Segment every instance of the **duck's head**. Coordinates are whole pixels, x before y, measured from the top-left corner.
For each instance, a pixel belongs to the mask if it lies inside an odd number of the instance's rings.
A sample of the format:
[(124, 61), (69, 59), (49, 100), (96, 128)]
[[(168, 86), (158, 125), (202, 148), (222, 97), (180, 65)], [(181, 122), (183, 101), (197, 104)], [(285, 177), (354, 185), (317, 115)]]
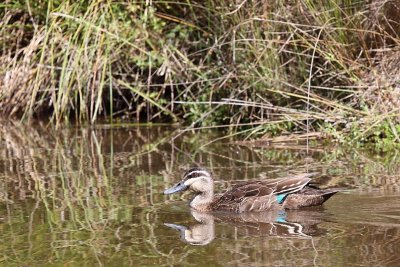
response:
[(214, 187), (213, 186), (213, 180), (210, 172), (203, 168), (192, 168), (185, 173), (182, 180), (171, 188), (164, 191), (164, 194), (167, 195), (187, 190), (189, 189), (197, 193), (212, 192)]

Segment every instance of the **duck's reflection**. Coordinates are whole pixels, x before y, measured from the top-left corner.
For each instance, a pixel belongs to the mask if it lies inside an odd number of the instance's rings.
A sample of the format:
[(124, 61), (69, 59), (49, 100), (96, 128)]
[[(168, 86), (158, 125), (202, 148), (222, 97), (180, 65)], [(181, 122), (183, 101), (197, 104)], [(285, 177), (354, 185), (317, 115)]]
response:
[(194, 245), (206, 245), (213, 241), (215, 237), (215, 217), (211, 214), (203, 213), (195, 211), (191, 211), (191, 214), (198, 223), (192, 225), (188, 227), (175, 224), (167, 223), (163, 224), (180, 232), (180, 238), (185, 242)]
[(215, 222), (219, 223), (233, 225), (237, 233), (244, 236), (265, 236), (287, 238), (299, 238), (306, 239), (322, 235), (327, 231), (318, 228), (318, 224), (326, 219), (327, 214), (323, 212), (323, 207), (311, 210), (297, 210), (289, 211), (269, 212), (233, 214), (218, 213), (214, 214), (210, 213), (203, 213), (192, 210), (191, 214), (198, 223), (188, 226), (169, 223), (163, 224), (180, 232), (180, 238), (185, 242), (194, 245), (207, 245), (215, 239)]

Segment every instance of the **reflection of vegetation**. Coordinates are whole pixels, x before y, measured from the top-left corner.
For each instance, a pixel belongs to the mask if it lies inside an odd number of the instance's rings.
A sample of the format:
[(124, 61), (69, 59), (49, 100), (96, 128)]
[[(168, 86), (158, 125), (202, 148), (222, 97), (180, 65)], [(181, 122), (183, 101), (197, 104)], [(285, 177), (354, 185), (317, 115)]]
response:
[[(1, 129), (2, 142), (8, 146), (0, 154), (10, 156), (1, 159), (1, 176), (7, 178), (2, 180), (2, 194), (8, 200), (1, 210), (3, 218), (9, 218), (4, 230), (2, 251), (3, 263), (15, 263), (73, 261), (80, 259), (80, 255), (91, 254), (91, 260), (103, 262), (105, 255), (112, 255), (114, 249), (125, 245), (132, 248), (128, 252), (156, 257), (157, 253), (152, 246), (152, 237), (157, 221), (154, 213), (156, 202), (153, 198), (153, 189), (160, 187), (160, 175), (151, 177), (140, 182), (143, 172), (138, 170), (134, 176), (126, 174), (138, 167), (136, 166), (127, 171), (118, 172), (120, 161), (128, 162), (128, 158), (120, 157), (119, 146), (114, 146), (105, 140), (121, 140), (118, 133), (114, 135), (111, 131), (104, 135), (99, 135), (99, 131), (85, 130), (79, 133), (71, 130), (46, 134), (43, 129), (28, 131), (23, 126), (10, 126)], [(145, 140), (142, 135), (135, 135), (135, 139), (125, 148), (138, 151)], [(19, 208), (10, 203), (21, 203)], [(161, 133), (151, 132), (155, 137)], [(114, 154), (103, 152), (114, 150)], [(150, 206), (148, 209), (138, 208)], [(29, 254), (24, 248), (29, 248)], [(148, 241), (149, 245), (143, 246)]]
[(285, 3), (278, 1), (191, 1), (60, 1), (48, 0), (36, 1), (10, 0), (0, 6), (0, 64), (0, 105), (4, 114), (30, 118), (38, 114), (51, 115), (56, 124), (69, 119), (95, 122), (99, 115), (147, 120), (183, 121), (202, 126), (230, 125), (232, 131), (251, 129), (251, 136), (271, 136), (294, 132), (324, 131), (332, 137), (360, 142), (378, 142), (380, 147), (399, 142), (398, 60), (399, 56), (399, 9), (395, 1), (356, 1), (352, 0), (296, 1)]
[[(207, 146), (201, 146), (212, 138), (218, 138), (217, 132), (192, 135), (188, 133), (174, 139), (174, 129), (163, 127), (114, 128), (98, 127), (78, 129), (68, 128), (60, 130), (2, 122), (0, 130), (0, 221), (0, 230), (2, 241), (0, 248), (1, 263), (8, 265), (45, 265), (51, 263), (77, 264), (83, 262), (89, 265), (123, 262), (127, 265), (180, 264), (192, 263), (200, 258), (204, 264), (215, 262), (226, 263), (230, 261), (247, 263), (257, 261), (258, 256), (267, 257), (273, 262), (278, 262), (282, 252), (290, 245), (305, 250), (310, 247), (310, 241), (283, 241), (255, 238), (237, 237), (234, 232), (217, 224), (216, 238), (211, 245), (200, 249), (186, 246), (176, 241), (176, 236), (162, 224), (166, 222), (186, 223), (187, 214), (169, 213), (168, 202), (160, 193), (167, 186), (180, 178), (182, 169), (197, 164), (209, 167), (220, 179), (218, 187), (227, 187), (232, 180), (257, 178), (261, 176), (276, 177), (287, 171), (316, 171), (322, 174), (320, 182), (325, 185), (350, 184), (357, 186), (379, 187), (386, 193), (397, 189), (398, 160), (396, 154), (385, 154), (372, 156), (362, 151), (326, 147), (310, 149), (308, 154), (303, 150), (276, 149), (259, 147), (253, 148), (230, 146), (222, 142), (216, 142)], [(370, 244), (368, 237), (361, 240), (351, 240), (341, 237), (339, 228), (336, 236), (347, 244)], [(317, 238), (315, 246), (325, 247), (338, 241)], [(323, 262), (331, 260), (329, 255), (321, 254), (318, 258)], [(386, 229), (392, 233), (394, 243), (399, 235), (398, 231)], [(368, 228), (372, 236), (379, 236), (378, 229)], [(330, 229), (336, 227), (322, 223), (321, 229)], [(287, 260), (299, 252), (294, 251), (286, 254)], [(143, 154), (145, 145), (149, 148), (158, 147)], [(311, 251), (308, 260), (315, 255)]]

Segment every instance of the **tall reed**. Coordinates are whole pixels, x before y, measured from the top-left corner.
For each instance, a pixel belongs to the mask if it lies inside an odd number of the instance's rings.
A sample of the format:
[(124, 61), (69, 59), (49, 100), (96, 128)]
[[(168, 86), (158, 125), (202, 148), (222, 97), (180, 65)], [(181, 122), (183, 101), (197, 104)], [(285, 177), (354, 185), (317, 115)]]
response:
[(399, 142), (399, 69), (395, 63), (399, 55), (399, 7), (392, 1), (373, 1), (367, 5), (362, 1), (348, 0), (344, 1), (330, 0), (322, 2), (309, 0), (287, 2), (271, 1), (202, 1), (173, 2), (167, 1), (131, 1), (119, 2), (98, 0), (90, 2), (63, 0), (26, 1), (14, 0), (1, 5), (0, 70), (0, 107), (3, 114), (16, 116), (26, 119), (42, 115), (49, 117), (59, 126), (61, 122), (72, 120), (94, 123), (99, 116), (133, 119), (139, 121), (180, 121), (192, 126), (206, 126), (225, 125), (232, 130), (248, 130), (251, 136), (278, 135), (288, 132), (309, 132), (322, 130), (332, 136), (352, 137), (360, 141), (386, 139)]

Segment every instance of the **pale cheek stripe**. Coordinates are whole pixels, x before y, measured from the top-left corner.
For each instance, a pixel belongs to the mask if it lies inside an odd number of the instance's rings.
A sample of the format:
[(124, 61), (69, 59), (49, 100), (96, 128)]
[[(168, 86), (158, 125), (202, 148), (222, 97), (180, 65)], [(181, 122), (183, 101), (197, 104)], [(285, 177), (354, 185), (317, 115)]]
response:
[(184, 182), (185, 185), (189, 186), (198, 181), (198, 179), (202, 179), (206, 178), (205, 179), (209, 178), (209, 176), (200, 176), (196, 177), (189, 179), (185, 181)]

